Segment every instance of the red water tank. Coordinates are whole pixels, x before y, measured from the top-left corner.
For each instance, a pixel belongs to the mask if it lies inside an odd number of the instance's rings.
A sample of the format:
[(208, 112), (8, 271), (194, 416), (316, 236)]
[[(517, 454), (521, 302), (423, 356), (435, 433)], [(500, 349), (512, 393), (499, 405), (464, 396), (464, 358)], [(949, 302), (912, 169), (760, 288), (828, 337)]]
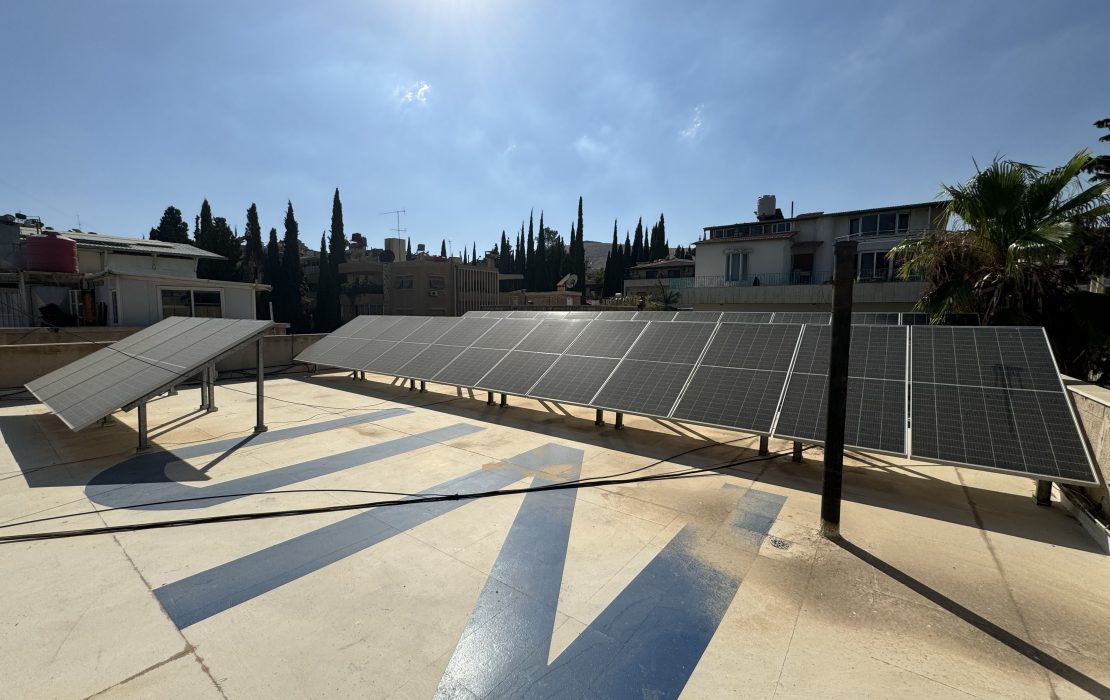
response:
[(44, 235), (34, 236), (27, 239), (26, 244), (26, 268), (31, 271), (78, 273), (78, 259), (76, 242), (72, 239), (59, 235), (54, 231), (45, 231)]

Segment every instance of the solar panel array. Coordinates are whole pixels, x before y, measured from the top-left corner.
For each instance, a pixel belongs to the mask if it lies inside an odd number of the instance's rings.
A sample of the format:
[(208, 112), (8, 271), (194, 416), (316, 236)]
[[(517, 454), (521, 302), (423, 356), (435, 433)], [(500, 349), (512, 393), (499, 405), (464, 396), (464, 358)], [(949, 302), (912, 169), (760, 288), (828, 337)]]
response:
[[(619, 320), (630, 320), (714, 322), (831, 324), (831, 312), (773, 312), (655, 311), (542, 311), (520, 310), (516, 311), (469, 311), (464, 314), (464, 318), (529, 318), (538, 319), (565, 318)], [(879, 312), (857, 312), (852, 315), (853, 325), (929, 325), (931, 321), (928, 313)], [(979, 326), (978, 314), (947, 314), (942, 325)]]
[[(473, 316), (455, 319), (412, 317), (359, 317), (299, 355), (299, 361), (400, 376), (623, 412), (722, 427), (816, 443), (824, 442), (831, 327), (822, 315), (789, 316), (814, 323), (778, 323), (735, 316), (740, 312), (664, 312), (661, 317), (629, 312), (626, 320), (615, 320), (609, 311), (594, 318)], [(845, 444), (850, 447), (1075, 483), (1099, 483), (1042, 329), (890, 325), (854, 325), (851, 343)]]
[[(160, 391), (191, 375), (216, 358), (263, 334), (273, 325), (272, 321), (171, 317), (137, 332), (122, 340), (28, 383), (25, 388), (57, 414), (72, 430), (78, 430)], [(338, 350), (340, 342), (326, 346)]]

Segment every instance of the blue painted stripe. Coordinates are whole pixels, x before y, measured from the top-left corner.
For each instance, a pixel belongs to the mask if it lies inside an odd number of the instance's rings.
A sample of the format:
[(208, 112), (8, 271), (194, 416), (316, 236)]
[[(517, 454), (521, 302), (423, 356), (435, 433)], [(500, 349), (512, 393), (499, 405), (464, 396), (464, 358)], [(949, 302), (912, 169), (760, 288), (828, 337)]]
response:
[[(441, 682), (437, 696), (457, 697), (463, 689), (484, 698), (516, 669), (544, 666), (548, 657), (577, 493), (573, 489), (527, 493)], [(580, 477), (583, 451), (551, 444), (541, 458), (548, 463), (572, 466), (557, 478), (550, 475), (537, 475), (531, 484), (538, 486)]]
[[(445, 501), (367, 511), (159, 588), (154, 593), (174, 623), (181, 629), (231, 608), (428, 521), (452, 511), (470, 501)], [(423, 494), (488, 491), (503, 488), (548, 466), (542, 456), (547, 451), (546, 446), (514, 458), (500, 468), (478, 470), (427, 489)]]
[[(692, 525), (685, 527), (551, 665), (546, 664), (552, 630), (548, 626), (530, 636), (516, 631), (517, 625), (535, 624), (536, 612), (492, 618), (459, 643), (466, 651), (469, 668), (456, 668), (453, 658), (439, 689), (445, 697), (464, 690), (482, 697), (678, 697), (741, 585), (740, 577), (703, 560), (697, 553), (698, 546), (710, 532)], [(739, 500), (729, 524), (762, 540), (785, 502), (784, 497), (748, 489)], [(533, 584), (520, 587), (543, 592), (546, 597), (517, 603), (518, 608), (530, 605), (541, 611), (557, 606), (558, 590)], [(498, 639), (534, 645), (530, 652), (513, 651), (510, 663), (501, 663), (508, 655), (498, 647)], [(737, 559), (754, 560), (757, 550), (744, 550), (736, 554)], [(480, 599), (476, 611), (491, 605)], [(476, 642), (479, 638), (487, 644), (484, 651)], [(537, 571), (537, 576), (549, 576), (551, 571)], [(745, 570), (744, 565), (730, 570)]]

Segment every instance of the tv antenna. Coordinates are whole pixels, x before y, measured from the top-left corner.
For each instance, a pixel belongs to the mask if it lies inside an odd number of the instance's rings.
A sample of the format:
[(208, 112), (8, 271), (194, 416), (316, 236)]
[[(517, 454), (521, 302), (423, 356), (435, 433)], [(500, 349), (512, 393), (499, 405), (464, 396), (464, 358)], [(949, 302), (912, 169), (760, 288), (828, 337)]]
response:
[(408, 229), (402, 229), (400, 225), (400, 216), (407, 213), (405, 209), (395, 210), (380, 213), (379, 215), (395, 215), (397, 223), (396, 227), (390, 230), (396, 232), (398, 238), (400, 238), (402, 233), (406, 233)]

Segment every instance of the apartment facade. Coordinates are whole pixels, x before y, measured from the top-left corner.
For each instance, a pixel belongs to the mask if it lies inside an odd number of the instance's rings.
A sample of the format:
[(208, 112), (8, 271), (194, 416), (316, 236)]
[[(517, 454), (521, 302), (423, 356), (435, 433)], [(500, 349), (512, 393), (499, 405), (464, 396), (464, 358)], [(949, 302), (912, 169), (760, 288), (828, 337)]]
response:
[(856, 266), (858, 284), (854, 296), (858, 310), (891, 311), (910, 310), (920, 297), (924, 287), (920, 281), (904, 281), (899, 278), (900, 261), (887, 258), (888, 251), (902, 240), (945, 228), (945, 202), (931, 202), (835, 212), (813, 212), (784, 217), (773, 196), (766, 195), (758, 200), (755, 220), (730, 224), (704, 227), (704, 238), (697, 243), (693, 278), (669, 280), (669, 287), (680, 292), (682, 305), (705, 308), (804, 310), (828, 308), (831, 298), (834, 242), (849, 238), (858, 242)]

